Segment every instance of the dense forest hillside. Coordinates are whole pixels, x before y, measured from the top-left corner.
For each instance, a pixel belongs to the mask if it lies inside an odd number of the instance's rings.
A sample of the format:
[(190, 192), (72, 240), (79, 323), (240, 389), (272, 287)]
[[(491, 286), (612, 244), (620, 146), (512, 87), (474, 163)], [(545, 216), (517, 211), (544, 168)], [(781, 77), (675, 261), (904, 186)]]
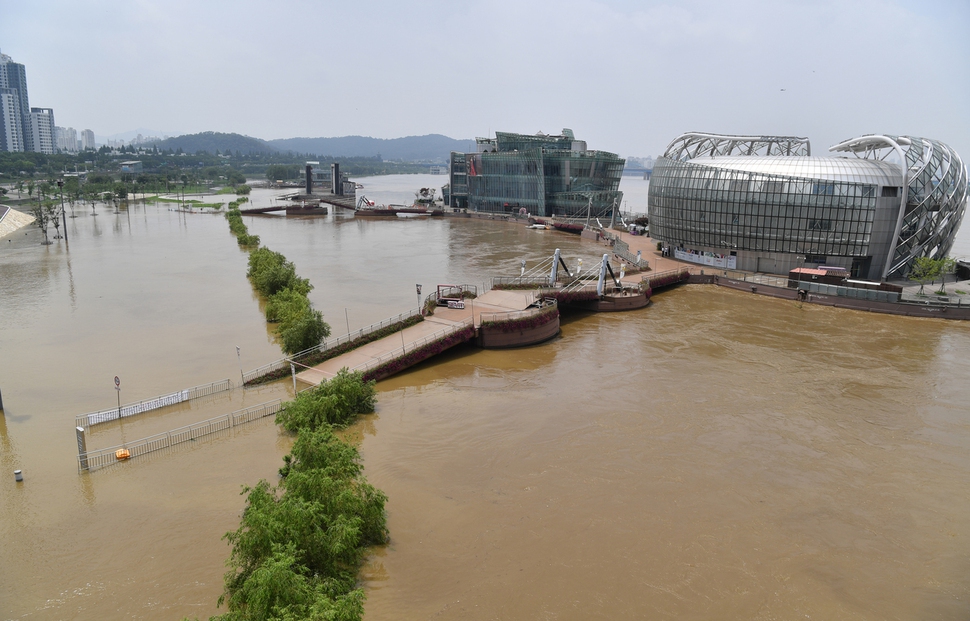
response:
[(209, 132), (185, 135), (170, 138), (154, 143), (160, 150), (182, 151), (188, 153), (206, 152), (210, 154), (223, 153), (234, 153), (238, 152), (244, 155), (260, 153), (272, 153), (279, 150), (262, 140), (234, 133)]
[(474, 140), (456, 140), (440, 134), (421, 135), (390, 139), (382, 139), (359, 136), (353, 136), (326, 138), (295, 138), (271, 140), (267, 143), (281, 151), (318, 154), (322, 156), (345, 157), (370, 157), (379, 156), (386, 161), (425, 161), (447, 163), (450, 151), (470, 152), (475, 150)]

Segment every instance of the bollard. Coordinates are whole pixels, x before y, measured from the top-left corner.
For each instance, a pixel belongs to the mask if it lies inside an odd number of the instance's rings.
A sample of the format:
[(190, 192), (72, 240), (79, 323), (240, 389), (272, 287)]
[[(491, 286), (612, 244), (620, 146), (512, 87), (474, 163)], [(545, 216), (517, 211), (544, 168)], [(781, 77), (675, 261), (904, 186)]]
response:
[(15, 481), (19, 482), (23, 482), (23, 478), (22, 471), (18, 469), (14, 471), (15, 479)]
[(2, 412), (4, 408), (3, 407), (2, 396), (2, 392), (0, 392), (0, 412)]

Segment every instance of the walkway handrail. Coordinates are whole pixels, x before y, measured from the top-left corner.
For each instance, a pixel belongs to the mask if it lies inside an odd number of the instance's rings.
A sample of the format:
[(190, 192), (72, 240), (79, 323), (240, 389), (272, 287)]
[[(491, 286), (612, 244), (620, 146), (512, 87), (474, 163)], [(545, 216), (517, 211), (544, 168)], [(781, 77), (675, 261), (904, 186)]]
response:
[(672, 276), (684, 275), (685, 274), (689, 275), (691, 271), (689, 267), (685, 266), (680, 268), (676, 268), (671, 270), (666, 270), (662, 272), (650, 273), (644, 274), (641, 278), (641, 285), (645, 283), (649, 286), (651, 281), (657, 281)]
[(128, 459), (166, 448), (220, 431), (226, 430), (235, 426), (277, 413), (282, 407), (282, 400), (275, 400), (195, 423), (119, 445), (86, 452), (78, 456), (79, 471), (85, 469), (91, 470), (119, 462), (117, 452), (122, 449), (128, 452)]
[(400, 348), (391, 351), (383, 355), (358, 365), (349, 371), (353, 372), (359, 371), (364, 372), (387, 362), (407, 355), (408, 349), (412, 352), (430, 343), (467, 328), (473, 325), (473, 318), (470, 317), (463, 320), (411, 343), (407, 343)]
[(632, 265), (638, 268), (645, 268), (649, 266), (648, 261), (641, 256), (638, 261), (638, 257), (630, 252), (628, 244), (618, 237), (617, 237), (614, 243), (613, 250), (613, 254), (625, 260)]
[[(478, 288), (476, 285), (462, 284), (457, 285), (452, 285), (443, 290), (442, 293), (447, 297), (464, 297), (463, 293), (470, 293), (477, 297), (478, 295)], [(439, 299), (439, 292), (436, 288), (436, 291), (428, 295), (425, 299), (425, 305), (429, 300), (433, 300), (437, 306)], [(450, 295), (453, 291), (454, 296)]]
[(194, 387), (168, 394), (123, 405), (122, 406), (76, 416), (76, 426), (87, 427), (114, 420), (177, 404), (186, 401), (233, 389), (232, 380), (227, 379)]
[(937, 299), (915, 297), (911, 294), (825, 283), (821, 283), (814, 281), (795, 281), (787, 277), (764, 274), (732, 271), (726, 271), (725, 277), (744, 282), (760, 285), (786, 289), (803, 289), (812, 293), (854, 299), (862, 299), (881, 302), (896, 303), (935, 308), (962, 307), (962, 301), (958, 297), (956, 305), (950, 302)]
[(543, 278), (515, 277), (509, 277), (500, 276), (490, 278), (489, 288), (494, 289), (496, 284), (501, 285), (523, 285), (540, 289), (553, 289), (550, 285), (548, 276)]
[(534, 308), (529, 308), (522, 310), (518, 310), (502, 312), (480, 313), (480, 325), (484, 325), (487, 322), (504, 322), (526, 317), (540, 313), (546, 310), (551, 306), (557, 306), (558, 302), (555, 297), (542, 297), (542, 306)]
[(299, 352), (289, 357), (283, 358), (254, 369), (243, 374), (243, 382), (247, 383), (257, 378), (282, 369), (288, 368), (290, 360), (299, 360), (309, 355), (320, 353), (352, 341), (392, 325), (420, 315), (416, 308), (405, 313), (402, 313), (395, 317), (378, 322), (334, 339), (328, 339), (319, 345)]

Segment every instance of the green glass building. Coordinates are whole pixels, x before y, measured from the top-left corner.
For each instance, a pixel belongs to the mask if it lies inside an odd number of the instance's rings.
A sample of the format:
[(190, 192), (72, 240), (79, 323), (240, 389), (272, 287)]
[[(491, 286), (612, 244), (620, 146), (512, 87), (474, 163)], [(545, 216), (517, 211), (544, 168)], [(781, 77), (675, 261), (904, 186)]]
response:
[(495, 138), (477, 138), (477, 153), (451, 153), (449, 204), (454, 207), (492, 213), (518, 213), (523, 209), (531, 215), (549, 217), (554, 216), (579, 218), (603, 216), (608, 217), (622, 204), (622, 193), (618, 188), (625, 160), (610, 152), (588, 150), (585, 141), (576, 140), (571, 129), (564, 129), (560, 135), (531, 135), (497, 132)]

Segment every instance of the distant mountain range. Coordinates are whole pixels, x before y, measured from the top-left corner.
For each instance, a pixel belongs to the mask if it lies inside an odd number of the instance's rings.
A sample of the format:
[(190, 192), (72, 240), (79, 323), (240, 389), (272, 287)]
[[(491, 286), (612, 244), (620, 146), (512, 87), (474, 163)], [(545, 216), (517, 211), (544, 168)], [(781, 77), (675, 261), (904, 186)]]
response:
[(324, 157), (380, 157), (384, 160), (446, 162), (451, 151), (470, 152), (475, 150), (475, 140), (457, 140), (438, 134), (388, 139), (354, 136), (326, 138), (293, 138), (264, 141), (260, 139), (233, 133), (204, 132), (170, 138), (154, 143), (160, 149), (181, 150), (188, 153), (203, 151), (210, 153), (263, 153), (284, 152), (309, 154)]
[(390, 139), (382, 139), (359, 136), (352, 136), (328, 138), (297, 138), (270, 140), (269, 144), (284, 152), (309, 153), (323, 156), (346, 157), (374, 157), (379, 155), (383, 160), (410, 161), (429, 161), (446, 162), (451, 151), (470, 152), (475, 150), (475, 140), (456, 140), (440, 134), (421, 135)]

